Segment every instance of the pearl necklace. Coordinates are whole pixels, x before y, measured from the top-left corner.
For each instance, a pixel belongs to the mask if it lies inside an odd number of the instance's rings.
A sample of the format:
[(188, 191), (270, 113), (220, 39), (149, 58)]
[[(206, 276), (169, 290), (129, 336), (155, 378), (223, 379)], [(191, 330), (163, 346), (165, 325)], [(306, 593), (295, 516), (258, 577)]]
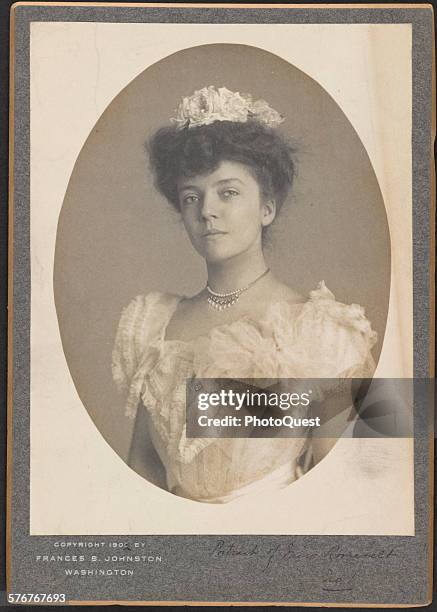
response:
[(217, 310), (222, 310), (230, 307), (234, 305), (238, 300), (241, 294), (245, 292), (267, 274), (271, 270), (268, 267), (261, 275), (244, 287), (238, 289), (232, 292), (226, 293), (219, 293), (212, 290), (208, 284), (206, 285), (206, 289), (209, 294), (207, 300), (209, 305), (213, 308)]

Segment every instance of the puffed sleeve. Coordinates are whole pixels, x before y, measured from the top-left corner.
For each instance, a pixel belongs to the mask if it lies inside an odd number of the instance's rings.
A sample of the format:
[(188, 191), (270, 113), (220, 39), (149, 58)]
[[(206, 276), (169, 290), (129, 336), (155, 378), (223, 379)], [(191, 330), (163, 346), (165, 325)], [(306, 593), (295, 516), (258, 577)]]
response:
[(276, 340), (281, 352), (281, 377), (312, 378), (316, 379), (323, 378), (337, 379), (357, 377), (372, 377), (375, 365), (371, 352), (377, 337), (364, 313), (364, 309), (357, 304), (348, 305), (336, 301), (334, 296), (322, 280), (317, 289), (310, 293), (310, 299), (305, 303), (297, 317), (290, 317), (290, 321), (285, 328), (284, 324), (285, 318), (284, 314), (278, 318), (283, 324), (275, 326), (278, 331)]
[(112, 355), (112, 373), (115, 384), (122, 395), (126, 397), (125, 413), (130, 419), (135, 417), (144, 377), (156, 356), (152, 345), (154, 340), (158, 337), (162, 320), (162, 310), (158, 306), (163, 297), (157, 292), (152, 292), (147, 295), (135, 297), (122, 311), (115, 339)]
[(361, 377), (373, 376), (375, 365), (371, 351), (377, 340), (377, 333), (373, 331), (362, 307), (356, 304), (347, 305), (336, 301), (334, 296), (322, 280), (316, 290), (310, 293), (310, 299), (307, 304), (308, 312), (308, 318), (302, 320), (303, 326), (311, 326), (313, 341), (320, 360), (326, 365), (321, 371), (320, 376), (340, 378)]

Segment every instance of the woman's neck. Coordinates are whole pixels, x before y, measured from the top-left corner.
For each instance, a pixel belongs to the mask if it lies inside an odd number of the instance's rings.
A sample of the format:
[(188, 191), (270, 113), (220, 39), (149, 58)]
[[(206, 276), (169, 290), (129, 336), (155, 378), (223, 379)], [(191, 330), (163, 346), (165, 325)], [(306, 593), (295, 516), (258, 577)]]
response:
[(225, 293), (234, 291), (247, 285), (259, 277), (266, 271), (267, 267), (262, 250), (254, 254), (244, 253), (240, 255), (224, 261), (216, 262), (207, 262), (208, 282), (209, 287), (216, 292)]

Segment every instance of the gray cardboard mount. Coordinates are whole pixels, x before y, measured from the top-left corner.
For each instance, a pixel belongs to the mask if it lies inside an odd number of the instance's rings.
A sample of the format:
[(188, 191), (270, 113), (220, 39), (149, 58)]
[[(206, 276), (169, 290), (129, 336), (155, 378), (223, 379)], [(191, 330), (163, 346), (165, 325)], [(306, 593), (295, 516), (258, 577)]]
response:
[(50, 4), (16, 5), (14, 9), (14, 56), (14, 148), (13, 167), (14, 185), (13, 216), (13, 366), (12, 383), (13, 455), (9, 549), (9, 574), (8, 591), (14, 593), (65, 593), (68, 601), (95, 602), (123, 601), (162, 602), (213, 602), (219, 604), (234, 602), (316, 603), (354, 605), (424, 605), (430, 600), (431, 576), (430, 435), (430, 424), (423, 409), (415, 412), (415, 537), (325, 536), (134, 536), (125, 538), (106, 536), (69, 538), (74, 540), (111, 542), (115, 540), (144, 542), (148, 554), (162, 557), (162, 562), (146, 564), (132, 576), (120, 578), (104, 576), (66, 577), (57, 564), (35, 563), (35, 555), (52, 554), (56, 536), (29, 536), (30, 288), (30, 178), (29, 37), (31, 21), (203, 23), (411, 23), (413, 36), (413, 133), (414, 337), (414, 376), (422, 379), (430, 377), (429, 354), (433, 339), (430, 275), (433, 254), (430, 250), (432, 175), (430, 159), (432, 142), (433, 18), (432, 7), (423, 5), (351, 6), (342, 5), (262, 8), (226, 8), (212, 5), (195, 7), (169, 6), (58, 6)]

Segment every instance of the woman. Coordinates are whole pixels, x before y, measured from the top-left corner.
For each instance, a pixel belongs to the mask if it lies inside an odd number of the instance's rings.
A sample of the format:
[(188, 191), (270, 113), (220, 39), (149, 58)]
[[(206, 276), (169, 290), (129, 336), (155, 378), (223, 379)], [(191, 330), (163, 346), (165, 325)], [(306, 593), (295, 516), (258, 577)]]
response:
[[(122, 313), (113, 354), (113, 375), (120, 389), (127, 394), (126, 413), (136, 417), (130, 463), (139, 472), (145, 461), (147, 432), (164, 468), (168, 491), (198, 501), (223, 503), (245, 494), (254, 494), (286, 486), (327, 453), (335, 441), (326, 436), (313, 439), (310, 445), (304, 438), (224, 439), (186, 437), (185, 395), (187, 378), (263, 379), (268, 378), (342, 378), (370, 376), (375, 368), (370, 351), (377, 338), (359, 306), (338, 303), (322, 281), (307, 301), (273, 276), (264, 259), (263, 242), (267, 230), (277, 217), (294, 180), (293, 153), (277, 128), (284, 119), (265, 102), (211, 85), (182, 100), (172, 126), (157, 131), (150, 144), (150, 157), (158, 189), (179, 212), (193, 247), (205, 261), (207, 276), (206, 288), (192, 298), (154, 292), (134, 299)], [(348, 420), (350, 392), (334, 392), (331, 384), (322, 390), (324, 421), (335, 416)]]

